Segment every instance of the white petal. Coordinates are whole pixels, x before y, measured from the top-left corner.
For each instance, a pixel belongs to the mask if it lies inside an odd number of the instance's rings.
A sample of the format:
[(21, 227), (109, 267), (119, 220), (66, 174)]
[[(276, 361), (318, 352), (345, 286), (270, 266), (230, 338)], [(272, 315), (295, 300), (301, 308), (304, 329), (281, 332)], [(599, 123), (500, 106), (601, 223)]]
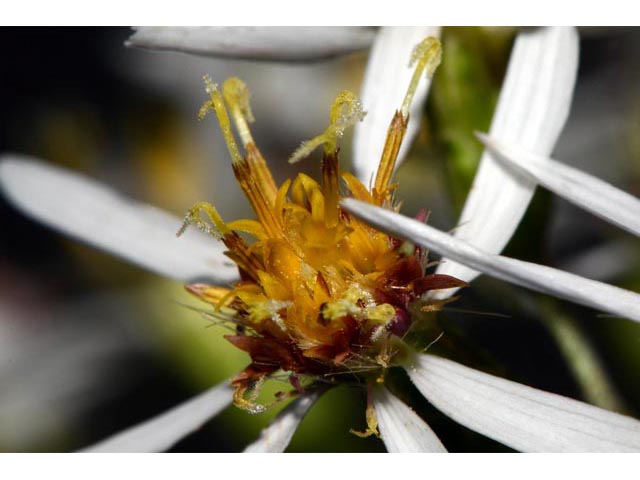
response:
[(387, 449), (390, 453), (419, 452), (446, 452), (445, 448), (430, 427), (410, 408), (383, 387), (374, 389), (373, 396), (374, 406), (381, 435)]
[(204, 56), (279, 61), (313, 61), (350, 53), (368, 47), (374, 39), (375, 30), (362, 27), (218, 27), (138, 27), (133, 35), (127, 41), (125, 45), (150, 49), (178, 51)]
[[(363, 121), (356, 124), (354, 132), (354, 147), (353, 168), (359, 179), (368, 185), (376, 171), (382, 154), (388, 128), (394, 114), (401, 106), (414, 70), (408, 67), (413, 48), (428, 36), (440, 36), (440, 27), (381, 27), (371, 51), (362, 86), (360, 96), (367, 114)], [(398, 157), (398, 165), (402, 162), (418, 130), (423, 108), (431, 81), (423, 78), (420, 82), (411, 107), (410, 120)]]
[(484, 252), (464, 241), (412, 219), (382, 208), (351, 199), (345, 199), (341, 204), (347, 209), (374, 226), (384, 231), (412, 241), (433, 251), (493, 277), (540, 292), (552, 295), (600, 310), (619, 315), (640, 322), (640, 294), (548, 267)]
[[(126, 334), (121, 322), (140, 321), (127, 298), (122, 294), (110, 294), (98, 297), (82, 295), (81, 301), (65, 299), (64, 304), (58, 305), (38, 294), (38, 288), (28, 276), (22, 280), (11, 275), (11, 284), (5, 281), (0, 299), (0, 403), (0, 420), (3, 451), (31, 451), (36, 447), (58, 437), (61, 425), (78, 424), (82, 417), (103, 403), (106, 396), (140, 378), (133, 369), (123, 371), (121, 361), (123, 353), (140, 352), (142, 347), (135, 342), (137, 338)], [(25, 303), (24, 291), (31, 291), (30, 301)], [(105, 378), (116, 380), (106, 382)]]
[(160, 415), (80, 451), (95, 453), (124, 453), (131, 452), (136, 453), (159, 452), (167, 450), (183, 438), (196, 430), (231, 403), (233, 394), (233, 389), (226, 383), (214, 387)]
[(247, 447), (244, 451), (250, 453), (281, 453), (287, 448), (299, 424), (312, 406), (325, 390), (316, 390), (314, 392), (302, 395), (282, 410), (269, 426), (262, 431), (258, 439)]
[[(568, 27), (549, 27), (521, 31), (517, 36), (500, 96), (489, 133), (492, 137), (518, 144), (538, 154), (549, 155), (552, 151), (566, 120), (570, 107), (577, 70), (579, 45), (576, 29)], [(497, 162), (485, 150), (456, 230), (456, 236), (470, 242), (489, 253), (500, 253), (514, 233), (530, 201), (536, 186), (535, 182), (517, 175)], [(452, 262), (445, 262), (438, 268), (437, 273), (451, 275), (469, 282), (479, 274), (468, 267)], [(441, 296), (450, 296), (455, 290), (441, 292)]]
[(546, 392), (481, 372), (448, 360), (430, 355), (416, 355), (415, 365), (407, 368), (409, 375), (416, 386), (433, 405), (454, 420), (471, 429), (520, 451), (535, 452), (615, 452), (640, 451), (640, 421), (555, 394)]
[(224, 283), (236, 280), (238, 276), (236, 267), (223, 256), (224, 246), (219, 242), (202, 234), (194, 229), (189, 229), (180, 239), (175, 236), (181, 225), (181, 220), (156, 208), (130, 200), (81, 175), (22, 156), (12, 155), (0, 157), (0, 188), (13, 205), (35, 219), (70, 236), (128, 260), (155, 273), (184, 282), (203, 280), (215, 283)]
[(593, 247), (587, 250), (574, 255), (563, 258), (560, 264), (560, 269), (582, 276), (603, 281), (610, 281), (614, 278), (617, 278), (635, 268), (639, 260), (636, 246), (630, 242), (622, 241), (614, 241)]
[(492, 151), (494, 158), (528, 178), (533, 182), (537, 182), (553, 192), (582, 208), (636, 235), (640, 235), (640, 199), (620, 190), (613, 186), (577, 169), (565, 165), (549, 158), (534, 154), (516, 145), (478, 134), (487, 147)]

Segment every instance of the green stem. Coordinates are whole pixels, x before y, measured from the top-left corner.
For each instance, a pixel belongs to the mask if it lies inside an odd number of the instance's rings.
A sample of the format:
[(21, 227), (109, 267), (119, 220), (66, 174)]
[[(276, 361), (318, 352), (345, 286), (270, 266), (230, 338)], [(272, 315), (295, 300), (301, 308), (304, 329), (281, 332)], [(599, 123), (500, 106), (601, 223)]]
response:
[(613, 411), (624, 412), (626, 409), (614, 386), (610, 381), (606, 371), (594, 347), (577, 321), (569, 316), (562, 313), (555, 303), (545, 302), (542, 307), (544, 311), (543, 319), (546, 326), (556, 341), (558, 346), (575, 378), (586, 400), (595, 405)]

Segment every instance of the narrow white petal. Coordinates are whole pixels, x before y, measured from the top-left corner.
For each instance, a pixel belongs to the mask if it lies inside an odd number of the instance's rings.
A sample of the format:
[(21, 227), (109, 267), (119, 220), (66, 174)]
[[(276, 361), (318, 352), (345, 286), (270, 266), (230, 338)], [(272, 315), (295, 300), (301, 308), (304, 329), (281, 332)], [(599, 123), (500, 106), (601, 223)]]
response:
[(536, 155), (516, 145), (478, 134), (480, 138), (491, 151), (494, 158), (528, 178), (533, 182), (539, 183), (557, 195), (562, 197), (582, 208), (636, 235), (640, 235), (640, 199), (620, 190), (613, 186), (593, 176), (544, 156)]
[[(550, 27), (524, 30), (517, 36), (490, 131), (492, 137), (518, 144), (538, 154), (550, 155), (565, 123), (570, 107), (577, 70), (579, 45), (576, 29), (568, 27)], [(535, 182), (514, 173), (493, 159), (490, 153), (485, 150), (456, 230), (456, 236), (470, 242), (489, 253), (500, 253), (514, 233), (535, 191)], [(449, 261), (439, 266), (437, 273), (451, 275), (469, 282), (479, 274), (469, 267)], [(446, 297), (456, 291), (452, 289), (441, 293)]]
[(560, 269), (582, 276), (603, 281), (611, 281), (611, 279), (620, 277), (640, 265), (636, 246), (630, 242), (624, 241), (614, 241), (593, 247), (587, 250), (574, 255), (563, 258), (560, 264)]
[[(413, 73), (413, 69), (408, 67), (413, 48), (425, 38), (429, 36), (440, 36), (440, 27), (382, 27), (378, 33), (370, 54), (363, 81), (360, 96), (367, 114), (363, 121), (356, 124), (354, 132), (354, 147), (353, 168), (359, 179), (368, 185), (377, 169), (385, 142), (387, 130), (395, 112), (400, 108)], [(410, 120), (398, 158), (398, 165), (402, 162), (418, 130), (422, 112), (431, 81), (426, 79), (422, 79), (416, 92), (411, 108)]]
[(373, 395), (374, 407), (377, 417), (379, 430), (386, 447), (390, 453), (421, 452), (434, 453), (446, 452), (445, 448), (430, 427), (410, 408), (392, 394), (385, 387), (375, 389)]
[(382, 208), (351, 199), (345, 199), (342, 203), (345, 208), (374, 226), (389, 233), (409, 240), (433, 251), (493, 277), (540, 292), (552, 295), (600, 310), (622, 316), (640, 322), (640, 294), (548, 267), (497, 255), (489, 254), (464, 241), (412, 219)]
[(287, 448), (298, 426), (312, 406), (325, 390), (317, 390), (311, 393), (305, 394), (299, 397), (281, 411), (269, 426), (262, 431), (258, 439), (250, 445), (246, 447), (245, 452), (252, 453), (281, 453)]
[(640, 452), (640, 421), (555, 394), (546, 392), (481, 372), (446, 359), (428, 355), (416, 355), (414, 365), (406, 368), (410, 377), (425, 398), (441, 411), (463, 425), (484, 435), (520, 451), (535, 452)]
[(156, 50), (167, 50), (183, 52), (204, 56), (279, 61), (314, 61), (341, 55), (369, 47), (375, 36), (375, 29), (359, 27), (218, 27), (138, 27), (133, 35), (127, 41), (125, 45)]
[(37, 220), (72, 237), (116, 255), (158, 274), (184, 282), (201, 280), (217, 283), (233, 282), (238, 276), (236, 267), (223, 256), (224, 245), (191, 228), (181, 237), (177, 239), (176, 234), (182, 223), (180, 219), (153, 207), (132, 201), (81, 175), (22, 156), (12, 155), (0, 157), (0, 188), (15, 207)]
[(233, 389), (225, 383), (214, 387), (168, 411), (136, 426), (126, 430), (81, 451), (95, 453), (124, 453), (131, 452), (136, 453), (159, 452), (166, 451), (183, 438), (196, 430), (230, 404), (232, 400)]

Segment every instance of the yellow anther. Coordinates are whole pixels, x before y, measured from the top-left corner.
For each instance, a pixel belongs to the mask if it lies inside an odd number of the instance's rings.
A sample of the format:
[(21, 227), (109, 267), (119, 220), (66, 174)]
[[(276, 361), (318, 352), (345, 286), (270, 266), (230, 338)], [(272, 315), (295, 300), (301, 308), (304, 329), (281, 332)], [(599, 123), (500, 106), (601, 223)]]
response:
[(251, 109), (249, 100), (250, 94), (249, 90), (245, 83), (240, 79), (236, 77), (231, 77), (224, 82), (222, 88), (222, 94), (225, 101), (235, 122), (238, 133), (245, 147), (249, 144), (253, 142), (253, 139), (248, 124), (254, 122), (254, 118)]
[(269, 319), (283, 331), (287, 332), (287, 327), (283, 319), (280, 314), (280, 311), (289, 307), (293, 304), (291, 301), (268, 300), (263, 302), (257, 303), (249, 307), (249, 318), (257, 324), (267, 319)]
[(439, 40), (434, 37), (427, 37), (413, 49), (409, 67), (416, 65), (413, 75), (400, 110), (396, 112), (390, 123), (381, 158), (376, 175), (373, 190), (373, 199), (375, 204), (382, 205), (391, 201), (392, 188), (390, 184), (400, 148), (408, 123), (410, 106), (418, 86), (422, 72), (426, 70), (427, 76), (431, 77), (441, 60), (441, 46)]
[(321, 134), (309, 140), (302, 143), (289, 159), (289, 163), (294, 163), (306, 157), (314, 151), (319, 145), (324, 145), (324, 151), (328, 154), (336, 150), (338, 140), (343, 136), (345, 129), (362, 120), (366, 114), (363, 110), (361, 100), (352, 92), (346, 90), (337, 95), (333, 103), (330, 114), (330, 123), (326, 130)]
[(350, 315), (358, 319), (374, 324), (385, 326), (395, 318), (396, 310), (392, 305), (385, 303), (377, 305), (371, 294), (355, 283), (348, 287), (348, 288), (337, 301), (327, 303), (322, 310), (323, 317), (327, 320), (335, 320)]
[[(189, 225), (196, 225), (201, 231), (219, 239), (224, 235), (231, 233), (231, 231), (226, 225), (217, 211), (214, 206), (206, 202), (198, 202), (186, 214), (181, 229), (177, 232), (177, 236), (181, 236)], [(201, 214), (203, 213), (207, 216), (211, 223), (209, 224), (201, 219)]]
[(366, 114), (363, 110), (361, 101), (354, 93), (348, 90), (344, 90), (335, 98), (331, 108), (330, 117), (330, 124), (335, 125), (337, 129), (340, 129), (340, 135), (348, 127), (363, 119)]
[(372, 387), (368, 385), (367, 400), (366, 415), (366, 419), (367, 427), (365, 431), (361, 432), (354, 429), (350, 429), (350, 433), (354, 434), (359, 437), (364, 438), (374, 435), (374, 436), (381, 437), (378, 428), (378, 420), (374, 406), (373, 401), (371, 389)]
[(210, 100), (206, 101), (201, 108), (199, 114), (201, 120), (212, 108), (215, 112), (226, 144), (233, 162), (238, 163), (242, 162), (243, 158), (239, 151), (233, 134), (229, 117), (221, 94), (218, 88), (217, 84), (213, 83), (209, 75), (203, 77), (206, 92), (210, 95)]
[(389, 323), (394, 319), (396, 315), (396, 311), (394, 307), (387, 303), (383, 304), (367, 307), (364, 312), (366, 319), (373, 324), (377, 324), (385, 326)]
[(436, 38), (431, 36), (426, 38), (415, 47), (412, 53), (409, 67), (415, 66), (415, 70), (407, 91), (401, 108), (401, 112), (405, 120), (409, 114), (410, 105), (417, 89), (422, 72), (426, 70), (426, 74), (429, 79), (441, 62), (442, 53), (441, 42)]
[(256, 403), (259, 394), (266, 379), (265, 374), (249, 385), (237, 388), (233, 396), (234, 405), (252, 414), (263, 413), (267, 408), (266, 406)]

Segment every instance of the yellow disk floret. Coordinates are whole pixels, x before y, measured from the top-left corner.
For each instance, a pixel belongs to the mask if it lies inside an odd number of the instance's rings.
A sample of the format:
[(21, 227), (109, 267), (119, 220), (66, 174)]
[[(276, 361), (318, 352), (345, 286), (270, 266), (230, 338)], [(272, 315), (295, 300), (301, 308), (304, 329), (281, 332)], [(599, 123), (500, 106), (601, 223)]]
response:
[[(205, 87), (210, 97), (201, 109), (200, 118), (213, 109), (216, 115), (231, 157), (234, 175), (256, 214), (256, 220), (242, 219), (225, 224), (213, 205), (198, 202), (188, 213), (182, 230), (192, 224), (221, 240), (228, 249), (227, 254), (238, 266), (242, 280), (229, 288), (211, 287), (201, 284), (189, 286), (189, 291), (215, 306), (216, 315), (235, 324), (238, 332), (225, 338), (249, 354), (252, 361), (245, 371), (234, 379), (236, 404), (251, 411), (256, 411), (257, 390), (267, 376), (279, 370), (326, 378), (346, 373), (376, 371), (377, 382), (384, 377), (379, 372), (391, 365), (400, 339), (410, 326), (408, 307), (430, 283), (442, 285), (425, 277), (425, 259), (421, 250), (378, 231), (341, 210), (339, 201), (347, 196), (378, 205), (393, 207), (393, 186), (391, 179), (402, 139), (408, 123), (408, 107), (423, 71), (432, 74), (440, 59), (440, 45), (436, 39), (428, 38), (417, 47), (412, 62), (417, 64), (405, 101), (392, 120), (374, 184), (370, 190), (352, 175), (339, 170), (338, 142), (346, 129), (365, 116), (360, 100), (350, 91), (343, 91), (334, 100), (329, 117), (329, 125), (323, 133), (304, 143), (291, 157), (292, 162), (304, 158), (319, 146), (323, 146), (321, 182), (302, 173), (278, 187), (249, 130), (249, 123), (253, 122), (247, 86), (237, 78), (226, 80), (221, 90), (206, 76)], [(241, 142), (239, 147), (234, 137), (232, 119)], [(371, 419), (370, 432), (375, 427)]]

